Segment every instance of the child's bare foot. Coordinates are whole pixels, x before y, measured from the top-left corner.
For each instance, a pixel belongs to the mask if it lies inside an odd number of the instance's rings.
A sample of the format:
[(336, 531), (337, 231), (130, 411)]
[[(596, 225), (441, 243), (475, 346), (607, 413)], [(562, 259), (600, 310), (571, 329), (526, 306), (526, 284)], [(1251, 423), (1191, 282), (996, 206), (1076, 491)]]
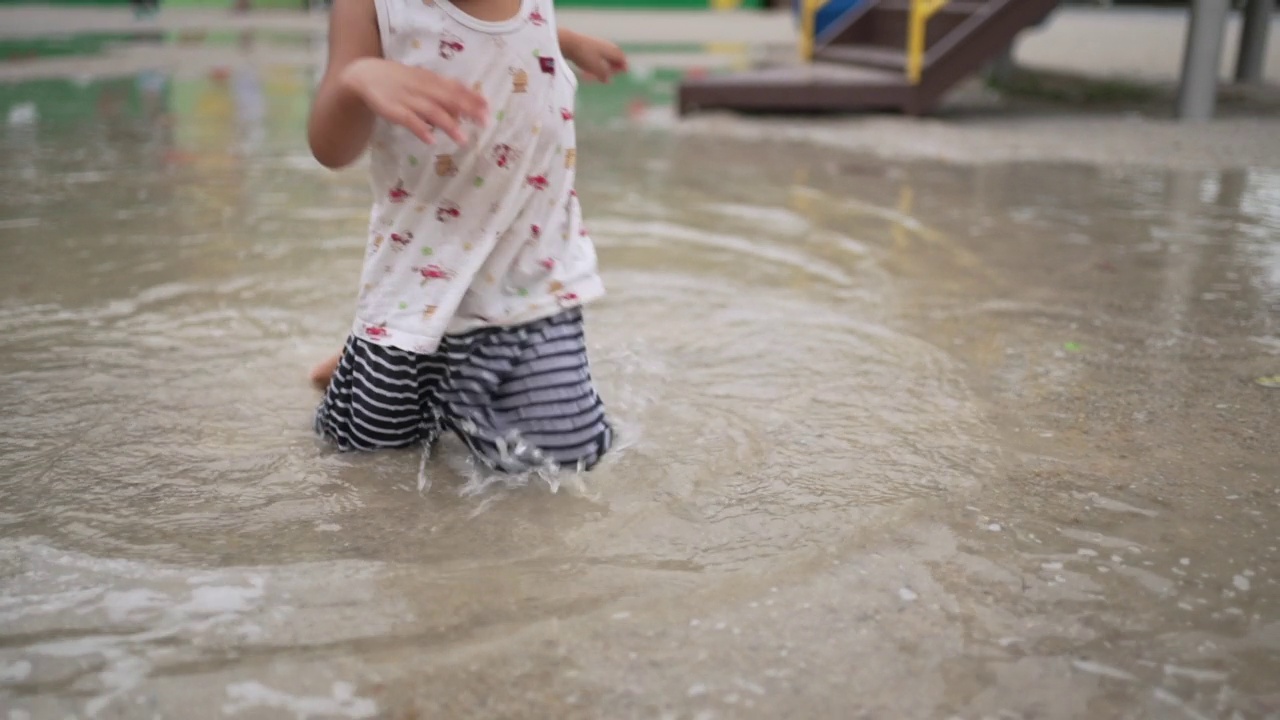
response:
[(319, 389), (323, 389), (327, 387), (336, 370), (341, 358), (341, 354), (335, 354), (313, 367), (309, 374), (309, 378), (313, 385)]

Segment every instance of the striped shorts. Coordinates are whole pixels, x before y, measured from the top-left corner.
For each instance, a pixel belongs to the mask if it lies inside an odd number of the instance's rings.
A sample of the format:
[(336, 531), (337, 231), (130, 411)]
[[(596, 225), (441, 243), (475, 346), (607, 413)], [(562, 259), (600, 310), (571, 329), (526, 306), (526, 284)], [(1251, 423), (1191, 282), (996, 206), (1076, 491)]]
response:
[(436, 351), (425, 355), (373, 344), (351, 336), (315, 416), (315, 431), (344, 451), (399, 448), (437, 441), (445, 430), (454, 432), (484, 466), (504, 472), (521, 472), (550, 465), (591, 469), (610, 447), (613, 433), (590, 375), (581, 310), (576, 308), (536, 322), (509, 328), (487, 328), (444, 338)]

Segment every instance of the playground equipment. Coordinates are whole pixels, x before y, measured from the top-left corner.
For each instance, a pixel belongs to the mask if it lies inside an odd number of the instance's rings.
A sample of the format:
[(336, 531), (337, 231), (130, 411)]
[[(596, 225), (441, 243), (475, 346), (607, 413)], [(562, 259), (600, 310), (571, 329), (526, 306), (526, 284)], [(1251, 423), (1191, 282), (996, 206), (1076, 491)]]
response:
[[(829, 0), (824, 3), (814, 3), (809, 0), (794, 0), (793, 8), (798, 24), (803, 25), (807, 22), (811, 22), (811, 27), (802, 35), (802, 41), (807, 40), (811, 41), (814, 36), (821, 34), (831, 27), (849, 12), (864, 3), (867, 0)], [(812, 41), (808, 44), (812, 48)]]
[[(771, 67), (737, 74), (686, 79), (679, 90), (679, 110), (683, 114), (705, 109), (756, 111), (849, 111), (896, 110), (914, 115), (932, 111), (951, 87), (1007, 53), (1019, 32), (1044, 20), (1060, 0), (862, 0), (831, 22), (823, 16), (840, 0), (796, 0), (801, 3), (800, 51), (804, 64), (797, 67)], [(1214, 114), (1226, 21), (1233, 0), (1191, 0), (1176, 114), (1184, 120), (1206, 120)], [(1267, 43), (1278, 0), (1239, 0), (1243, 5), (1243, 19), (1235, 75), (1237, 82), (1261, 82)]]
[(1058, 4), (1059, 0), (862, 0), (847, 8), (837, 19), (824, 21), (823, 10), (839, 0), (801, 0), (800, 45), (802, 65), (758, 69), (753, 71), (686, 80), (679, 90), (679, 107), (682, 114), (707, 109), (758, 111), (844, 111), (895, 110), (915, 115), (931, 112), (950, 88), (1008, 51), (1019, 32), (1042, 21)]

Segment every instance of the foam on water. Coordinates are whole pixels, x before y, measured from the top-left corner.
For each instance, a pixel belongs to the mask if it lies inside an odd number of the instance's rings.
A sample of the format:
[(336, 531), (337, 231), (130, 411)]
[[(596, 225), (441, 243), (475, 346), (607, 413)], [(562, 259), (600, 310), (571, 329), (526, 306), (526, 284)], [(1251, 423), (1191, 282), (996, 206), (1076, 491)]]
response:
[(222, 711), (228, 715), (235, 715), (250, 709), (275, 709), (291, 714), (299, 720), (307, 720), (315, 717), (364, 718), (375, 717), (378, 712), (377, 704), (372, 699), (357, 697), (353, 686), (344, 682), (334, 682), (330, 696), (299, 696), (268, 687), (259, 682), (250, 681), (230, 684), (227, 688), (228, 701), (222, 705)]
[[(22, 569), (6, 578), (7, 601), (0, 611), (0, 625), (26, 639), (23, 644), (0, 649), (0, 689), (56, 678), (77, 677), (76, 686), (90, 697), (82, 705), (86, 716), (95, 717), (112, 708), (129, 707), (135, 690), (157, 671), (194, 662), (217, 662), (235, 648), (270, 647), (297, 632), (298, 598), (322, 596), (330, 608), (368, 597), (369, 585), (381, 572), (376, 564), (348, 563), (278, 568), (229, 568), (217, 571), (198, 571), (151, 563), (104, 559), (24, 541), (0, 541), (0, 563)], [(368, 717), (377, 710), (372, 701), (353, 697), (349, 684), (335, 683), (332, 697), (324, 700), (258, 692), (249, 683), (229, 692), (231, 712), (264, 704), (305, 713), (347, 713), (351, 717)], [(362, 635), (368, 629), (394, 620), (369, 614), (359, 626), (308, 629), (309, 642), (325, 642), (323, 635), (337, 638)], [(340, 578), (346, 585), (326, 586)]]

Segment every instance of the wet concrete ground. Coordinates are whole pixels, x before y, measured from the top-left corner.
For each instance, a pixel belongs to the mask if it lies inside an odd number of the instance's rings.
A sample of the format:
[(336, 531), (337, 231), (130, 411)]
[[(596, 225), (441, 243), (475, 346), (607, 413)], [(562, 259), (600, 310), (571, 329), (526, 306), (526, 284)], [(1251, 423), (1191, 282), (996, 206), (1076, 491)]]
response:
[[(455, 451), (433, 462), (431, 492), (416, 493), (416, 456), (336, 457), (310, 439), (304, 368), (340, 340), (358, 267), (366, 188), (359, 171), (333, 176), (313, 166), (299, 132), (314, 71), (288, 63), (187, 77), (152, 73), (91, 83), (5, 87), (40, 112), (0, 135), (0, 584), (0, 701), (12, 717), (993, 718), (1280, 718), (1280, 455), (1275, 445), (1280, 393), (1255, 381), (1280, 372), (1280, 166), (1264, 163), (1197, 169), (1046, 163), (937, 164), (833, 153), (802, 144), (742, 142), (665, 131), (625, 93), (584, 89), (583, 196), (613, 294), (589, 318), (595, 364), (625, 442), (601, 471), (558, 488), (490, 485), (469, 473)], [(661, 103), (661, 75), (642, 97)]]

